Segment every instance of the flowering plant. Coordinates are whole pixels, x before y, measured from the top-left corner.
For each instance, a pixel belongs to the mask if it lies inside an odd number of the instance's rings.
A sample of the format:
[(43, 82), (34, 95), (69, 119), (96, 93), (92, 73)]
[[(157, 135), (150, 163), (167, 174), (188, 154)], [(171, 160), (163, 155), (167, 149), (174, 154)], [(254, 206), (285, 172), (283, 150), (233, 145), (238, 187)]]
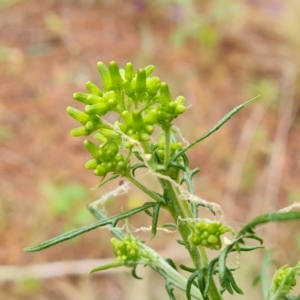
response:
[[(111, 241), (116, 258), (114, 263), (94, 268), (91, 272), (124, 266), (131, 268), (133, 276), (137, 278), (136, 267), (140, 264), (149, 266), (165, 278), (167, 292), (170, 299), (175, 299), (173, 292), (174, 286), (186, 292), (187, 299), (204, 299), (216, 300), (221, 299), (224, 292), (243, 294), (234, 278), (234, 269), (227, 266), (226, 259), (229, 253), (251, 251), (263, 247), (263, 241), (257, 234), (255, 230), (257, 226), (266, 223), (300, 219), (300, 212), (292, 210), (296, 205), (255, 218), (236, 232), (230, 227), (222, 223), (222, 210), (220, 205), (205, 200), (194, 194), (193, 177), (200, 169), (191, 170), (187, 153), (192, 148), (216, 131), (236, 113), (257, 97), (238, 106), (231, 111), (206, 133), (191, 144), (186, 144), (179, 129), (173, 126), (173, 120), (186, 112), (186, 108), (184, 96), (172, 97), (168, 85), (155, 76), (151, 76), (154, 70), (152, 64), (135, 72), (133, 65), (128, 62), (123, 70), (113, 61), (107, 66), (101, 62), (96, 65), (102, 78), (103, 90), (90, 81), (86, 83), (87, 93), (74, 93), (73, 98), (85, 105), (84, 112), (68, 106), (67, 113), (82, 125), (72, 130), (71, 135), (75, 137), (93, 135), (93, 140), (84, 140), (84, 146), (92, 157), (85, 163), (85, 168), (92, 171), (101, 178), (99, 188), (111, 180), (121, 177), (120, 185), (114, 190), (105, 195), (98, 201), (88, 206), (89, 210), (99, 221), (55, 237), (37, 246), (24, 248), (29, 252), (38, 251), (102, 226), (108, 226), (114, 237)], [(128, 222), (132, 215), (144, 212), (152, 218), (151, 237), (155, 237), (158, 227), (159, 214), (161, 209), (168, 211), (174, 222), (163, 225), (166, 230), (170, 227), (177, 229), (182, 239), (177, 241), (190, 255), (192, 266), (179, 265), (180, 268), (191, 274), (187, 279), (177, 271), (176, 264), (170, 258), (164, 259), (154, 250), (144, 244), (127, 229), (126, 234), (115, 226), (121, 220)], [(151, 200), (140, 206), (109, 217), (101, 210), (108, 198), (127, 192), (130, 183), (142, 190)], [(265, 294), (265, 299), (298, 299), (289, 294), (296, 281), (295, 277), (300, 274), (300, 263), (292, 268), (284, 266), (275, 273), (273, 280)], [(162, 194), (150, 189), (139, 181), (135, 171), (143, 167), (157, 179), (162, 188)], [(203, 207), (219, 217), (218, 221), (201, 218), (198, 207)], [(109, 122), (103, 117), (111, 112), (116, 116), (114, 124)], [(207, 248), (216, 251), (215, 258), (209, 261), (206, 252)], [(249, 246), (244, 241), (255, 240), (258, 244)], [(231, 239), (221, 237), (226, 233), (230, 233)], [(219, 289), (216, 281), (219, 277)]]

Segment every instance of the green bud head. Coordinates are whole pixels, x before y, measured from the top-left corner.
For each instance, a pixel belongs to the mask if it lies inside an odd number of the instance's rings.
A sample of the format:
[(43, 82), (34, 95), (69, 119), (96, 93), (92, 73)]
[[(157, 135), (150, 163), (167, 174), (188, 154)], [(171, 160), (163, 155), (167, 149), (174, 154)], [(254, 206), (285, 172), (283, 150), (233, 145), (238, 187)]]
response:
[(146, 77), (149, 77), (153, 72), (155, 68), (153, 65), (149, 65), (144, 68), (146, 73)]
[(126, 95), (130, 97), (133, 97), (134, 95), (134, 90), (131, 85), (131, 81), (125, 80), (123, 82), (123, 87)]
[(157, 122), (157, 111), (156, 109), (152, 109), (148, 111), (147, 112), (143, 118), (144, 123), (147, 124), (153, 125), (154, 124)]
[(163, 82), (162, 84), (161, 82), (160, 89), (161, 96), (160, 97), (160, 101), (162, 105), (165, 105), (171, 102), (172, 100), (169, 88), (167, 84)]
[(142, 93), (146, 92), (146, 73), (145, 69), (139, 69), (138, 74), (137, 72), (136, 89), (137, 93), (141, 94)]
[(148, 93), (151, 94), (156, 94), (160, 87), (160, 78), (158, 77), (153, 77), (151, 78), (147, 78), (146, 83), (146, 88)]
[(87, 123), (90, 119), (90, 116), (83, 112), (79, 110), (72, 107), (68, 107), (67, 110), (66, 110), (69, 115), (77, 121), (83, 124)]
[(89, 170), (96, 169), (96, 168), (98, 165), (99, 164), (97, 160), (93, 158), (94, 159), (88, 160), (85, 164), (85, 168)]
[(103, 143), (107, 142), (107, 138), (99, 132), (98, 131), (95, 135), (94, 133), (94, 137), (93, 135), (94, 139), (95, 139), (100, 142)]
[(178, 150), (182, 149), (183, 146), (181, 142), (175, 142), (171, 144), (171, 150)]
[(105, 176), (108, 172), (108, 171), (103, 164), (101, 164), (97, 166), (94, 172), (95, 175), (98, 176)]
[(87, 82), (86, 83), (86, 87), (87, 89), (90, 93), (95, 95), (98, 96), (102, 97), (103, 95), (103, 93), (101, 89), (96, 85), (90, 81), (89, 81)]
[(184, 105), (185, 103), (185, 97), (181, 96), (178, 96), (175, 100), (174, 102), (179, 105)]
[(88, 97), (89, 105), (97, 104), (103, 102), (103, 97), (98, 96), (96, 95), (90, 94)]
[(145, 125), (144, 128), (145, 132), (149, 134), (152, 134), (154, 130), (154, 127), (151, 125)]
[(112, 89), (112, 82), (111, 75), (109, 70), (105, 65), (103, 62), (98, 62), (97, 65), (98, 70), (102, 78), (102, 83), (105, 90), (106, 91), (108, 91)]
[(207, 229), (209, 233), (216, 233), (218, 232), (220, 227), (222, 226), (220, 222), (215, 222), (208, 224), (208, 228)]
[(109, 108), (108, 104), (104, 103), (97, 103), (99, 104), (90, 105), (86, 105), (85, 110), (87, 114), (95, 114), (102, 115), (106, 114), (109, 110)]
[(185, 112), (186, 110), (185, 106), (183, 105), (176, 105), (175, 107), (175, 111), (177, 114), (181, 114)]
[(97, 157), (99, 149), (99, 147), (97, 146), (92, 142), (88, 140), (85, 140), (83, 143), (85, 147), (90, 153), (93, 157)]
[(141, 112), (137, 110), (134, 110), (132, 113), (132, 125), (133, 129), (136, 129), (134, 130), (139, 131), (143, 129), (144, 125), (143, 118)]
[(121, 89), (122, 85), (122, 78), (119, 71), (119, 68), (116, 62), (115, 61), (111, 61), (109, 65), (109, 69), (111, 77), (112, 89), (116, 89), (117, 90)]
[(130, 82), (132, 80), (135, 75), (134, 71), (133, 64), (129, 62), (129, 63), (126, 64), (125, 69), (125, 79)]
[(127, 124), (131, 124), (132, 122), (132, 116), (130, 112), (128, 111), (123, 111), (121, 114), (121, 115)]
[(140, 141), (145, 142), (149, 141), (150, 139), (150, 135), (146, 133), (142, 133), (140, 136)]
[(87, 136), (88, 135), (92, 132), (85, 127), (86, 126), (82, 126), (77, 128), (76, 128), (70, 131), (70, 135), (73, 137)]
[(90, 94), (80, 93), (74, 93), (73, 95), (73, 99), (83, 103), (86, 104), (93, 104), (96, 103), (92, 100), (94, 99), (89, 99)]
[(217, 237), (214, 235), (209, 235), (207, 241), (209, 242), (207, 243), (213, 244), (217, 244), (219, 240), (218, 237)]

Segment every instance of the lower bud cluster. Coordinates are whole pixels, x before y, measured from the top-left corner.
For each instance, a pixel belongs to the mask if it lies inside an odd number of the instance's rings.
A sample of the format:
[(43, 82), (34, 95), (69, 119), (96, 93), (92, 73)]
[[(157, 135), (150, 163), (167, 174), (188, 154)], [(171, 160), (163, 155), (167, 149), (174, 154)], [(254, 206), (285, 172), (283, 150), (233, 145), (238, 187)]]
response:
[[(288, 290), (289, 290), (296, 285), (296, 278), (295, 280), (296, 270), (295, 272), (290, 272), (291, 270), (292, 268), (290, 267), (284, 266), (282, 267), (276, 271), (273, 281), (273, 283), (276, 291), (279, 287), (280, 287), (284, 280), (285, 280), (285, 285)], [(288, 277), (286, 280), (286, 276), (288, 276)], [(288, 275), (289, 271), (290, 273), (289, 275)]]
[(224, 226), (219, 222), (214, 222), (207, 220), (202, 220), (198, 222), (194, 222), (189, 223), (189, 226), (191, 230), (191, 233), (188, 238), (190, 243), (194, 246), (198, 246), (200, 245), (207, 248), (215, 250), (219, 250), (220, 249), (222, 245), (220, 236), (229, 230), (228, 229), (228, 228)]

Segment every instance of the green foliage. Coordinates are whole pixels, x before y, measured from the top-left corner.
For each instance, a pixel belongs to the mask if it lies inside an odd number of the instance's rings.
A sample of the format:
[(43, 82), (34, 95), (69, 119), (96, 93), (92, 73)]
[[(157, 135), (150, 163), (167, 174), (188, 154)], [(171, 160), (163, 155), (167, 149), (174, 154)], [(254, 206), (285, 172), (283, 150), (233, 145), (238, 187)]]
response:
[(81, 185), (77, 183), (70, 183), (62, 185), (55, 185), (54, 183), (46, 181), (48, 182), (42, 182), (40, 186), (40, 190), (49, 203), (49, 208), (52, 213), (57, 216), (65, 216), (70, 209), (71, 209), (73, 213), (73, 217), (68, 221), (67, 228), (70, 228), (70, 226), (76, 226), (84, 224), (91, 220), (90, 215), (86, 210), (82, 210), (81, 203), (83, 199), (86, 199), (89, 193), (87, 189)]
[[(193, 177), (200, 169), (191, 170), (187, 152), (220, 128), (235, 114), (256, 98), (250, 100), (235, 107), (209, 130), (192, 143), (184, 147), (180, 140), (181, 134), (171, 126), (173, 121), (186, 111), (184, 96), (172, 97), (169, 87), (157, 77), (150, 77), (155, 68), (151, 65), (134, 72), (133, 64), (127, 63), (123, 70), (114, 61), (107, 66), (100, 61), (97, 66), (102, 79), (102, 89), (89, 81), (86, 85), (88, 93), (74, 93), (73, 98), (85, 105), (84, 111), (69, 107), (66, 112), (82, 125), (70, 132), (73, 137), (93, 135), (93, 141), (85, 140), (84, 145), (91, 157), (85, 165), (86, 169), (94, 170), (94, 175), (102, 177), (98, 187), (118, 177), (122, 177), (118, 187), (104, 195), (88, 208), (92, 214), (98, 221), (70, 231), (49, 240), (37, 246), (24, 248), (29, 252), (39, 251), (87, 232), (100, 227), (107, 227), (115, 237), (111, 241), (116, 258), (112, 263), (92, 269), (90, 273), (125, 266), (130, 267), (134, 278), (141, 279), (136, 273), (136, 267), (140, 264), (150, 267), (164, 278), (166, 291), (170, 299), (175, 299), (173, 287), (185, 291), (187, 299), (223, 300), (223, 293), (243, 294), (235, 277), (235, 269), (227, 266), (227, 258), (230, 253), (236, 252), (240, 255), (264, 247), (262, 238), (256, 232), (257, 227), (272, 222), (279, 222), (300, 219), (300, 212), (292, 210), (300, 206), (296, 204), (285, 209), (256, 217), (236, 232), (222, 222), (222, 210), (220, 205), (205, 200), (195, 195)], [(144, 212), (152, 219), (151, 238), (155, 237), (158, 229), (166, 230), (170, 227), (177, 230), (182, 238), (178, 242), (189, 253), (192, 266), (180, 265), (180, 268), (192, 274), (187, 279), (177, 271), (177, 267), (171, 258), (164, 259), (155, 251), (130, 233), (129, 228), (130, 216)], [(275, 274), (271, 286), (265, 274), (270, 258), (264, 266), (261, 278), (265, 297), (269, 286), (267, 300), (276, 299), (296, 299), (289, 294), (299, 273), (299, 264), (292, 268), (282, 267)], [(102, 209), (108, 199), (128, 192), (128, 187), (131, 182), (152, 199), (142, 205), (109, 217), (104, 214)], [(69, 186), (58, 188), (48, 184), (44, 188), (56, 213), (67, 213), (82, 191), (78, 186)], [(162, 193), (152, 190), (140, 182), (135, 173), (138, 168), (145, 168), (161, 186)], [(172, 223), (159, 227), (161, 209), (167, 211), (173, 219)], [(207, 209), (214, 215), (214, 220), (202, 218), (199, 212), (200, 207)], [(126, 221), (126, 233), (115, 227), (121, 219)], [(213, 249), (215, 256), (209, 261), (205, 248)], [(109, 122), (104, 118), (110, 111), (115, 117), (115, 122)], [(225, 233), (232, 236), (223, 239)], [(218, 279), (220, 288), (216, 287)]]

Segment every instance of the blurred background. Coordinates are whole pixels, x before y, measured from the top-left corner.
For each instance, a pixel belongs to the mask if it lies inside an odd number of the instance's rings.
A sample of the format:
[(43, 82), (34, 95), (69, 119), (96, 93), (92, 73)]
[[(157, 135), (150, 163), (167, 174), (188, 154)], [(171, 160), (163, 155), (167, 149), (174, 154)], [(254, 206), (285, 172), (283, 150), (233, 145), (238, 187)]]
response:
[[(99, 229), (39, 253), (24, 253), (22, 247), (34, 245), (63, 232), (95, 221), (86, 209), (87, 205), (118, 185), (118, 181), (98, 190), (92, 190), (100, 180), (83, 167), (88, 154), (82, 145), (83, 139), (70, 138), (69, 131), (78, 125), (65, 113), (67, 106), (81, 107), (72, 100), (73, 92), (84, 92), (85, 82), (89, 80), (101, 84), (95, 63), (115, 60), (122, 68), (129, 60), (137, 68), (152, 64), (156, 66), (155, 75), (169, 83), (173, 96), (184, 95), (191, 107), (177, 122), (185, 139), (191, 142), (205, 132), (234, 107), (261, 93), (260, 99), (237, 114), (221, 129), (190, 152), (191, 167), (200, 167), (201, 171), (195, 178), (197, 194), (201, 197), (221, 204), (225, 213), (225, 221), (236, 230), (257, 215), (282, 208), (300, 199), (300, 117), (299, 113), (300, 97), (300, 43), (299, 30), (300, 1), (223, 0), (217, 1), (175, 0), (171, 1), (139, 0), (0, 0), (0, 237), (0, 289), (2, 299), (99, 299), (118, 300), (139, 299), (143, 300), (168, 299), (162, 280), (148, 268), (138, 268), (138, 274), (145, 277), (140, 281), (133, 280), (126, 268), (90, 276), (86, 276), (92, 267), (114, 260), (109, 241), (111, 237), (106, 229)], [(299, 222), (265, 226), (259, 231), (265, 238), (266, 247), (271, 248), (279, 247), (272, 255), (276, 262), (270, 270), (287, 263), (293, 266), (300, 258), (300, 239)], [(251, 287), (252, 283), (259, 273), (265, 250), (232, 257), (231, 266), (240, 266), (237, 282), (247, 295), (242, 299), (262, 299), (260, 287)], [(175, 243), (176, 234), (158, 233), (158, 238), (150, 242), (149, 233), (138, 234), (164, 257), (174, 257), (176, 262), (190, 264), (183, 247)], [(132, 187), (130, 193), (117, 199), (107, 208), (110, 214), (142, 204), (148, 200)], [(149, 225), (142, 214), (132, 219), (133, 229)], [(240, 299), (230, 295), (227, 299)], [(178, 293), (182, 300), (185, 295)]]

